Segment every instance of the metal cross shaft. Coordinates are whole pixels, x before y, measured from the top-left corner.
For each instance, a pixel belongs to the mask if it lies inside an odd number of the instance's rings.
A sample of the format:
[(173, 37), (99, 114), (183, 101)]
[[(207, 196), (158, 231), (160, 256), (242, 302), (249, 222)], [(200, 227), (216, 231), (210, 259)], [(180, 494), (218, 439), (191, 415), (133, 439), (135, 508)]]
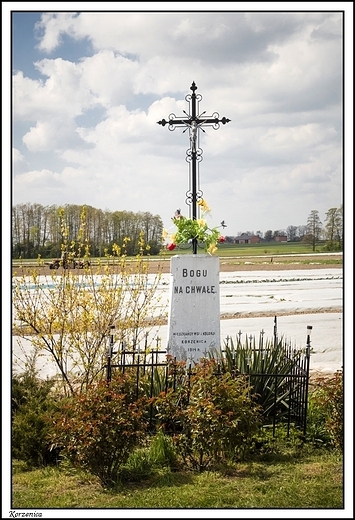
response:
[[(193, 82), (190, 89), (193, 93), (188, 95), (184, 98), (190, 103), (190, 114), (185, 113), (186, 117), (177, 118), (174, 114), (170, 114), (168, 120), (163, 119), (156, 123), (163, 126), (168, 125), (169, 130), (173, 131), (177, 127), (185, 127), (184, 133), (189, 128), (190, 148), (187, 152), (187, 161), (191, 164), (190, 175), (190, 184), (191, 190), (188, 194), (188, 198), (192, 211), (192, 219), (197, 219), (197, 204), (202, 192), (198, 192), (197, 187), (197, 163), (202, 160), (202, 151), (199, 147), (199, 135), (198, 130), (206, 131), (202, 128), (206, 126), (212, 126), (216, 131), (220, 126), (220, 122), (224, 125), (231, 121), (225, 117), (220, 118), (217, 111), (210, 116), (203, 117), (205, 113), (199, 114), (198, 109), (198, 105), (202, 97), (200, 94), (196, 95), (197, 85)], [(192, 239), (193, 250), (193, 254), (197, 254), (197, 239)]]

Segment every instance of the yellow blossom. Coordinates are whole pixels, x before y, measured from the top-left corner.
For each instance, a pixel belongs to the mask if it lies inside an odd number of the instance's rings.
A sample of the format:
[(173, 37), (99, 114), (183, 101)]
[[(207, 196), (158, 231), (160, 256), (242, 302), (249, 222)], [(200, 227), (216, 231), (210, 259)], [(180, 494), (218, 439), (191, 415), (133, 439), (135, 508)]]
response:
[(197, 203), (201, 208), (204, 213), (208, 213), (212, 210), (210, 208), (204, 199), (202, 199), (197, 202)]
[(167, 230), (165, 229), (164, 228), (162, 235), (163, 240), (165, 240), (168, 236), (169, 234)]
[(218, 249), (215, 244), (211, 244), (208, 248), (207, 252), (211, 254), (211, 255), (215, 253)]

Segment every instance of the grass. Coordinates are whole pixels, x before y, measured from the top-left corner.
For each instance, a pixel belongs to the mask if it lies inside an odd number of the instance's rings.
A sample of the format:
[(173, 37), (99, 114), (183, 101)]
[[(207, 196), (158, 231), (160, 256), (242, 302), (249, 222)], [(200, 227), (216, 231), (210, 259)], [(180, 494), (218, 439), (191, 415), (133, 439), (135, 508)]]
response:
[[(314, 253), (311, 246), (300, 243), (252, 244), (248, 245), (225, 244), (219, 244), (216, 256), (237, 264), (244, 264), (247, 259), (253, 262), (270, 262), (272, 257), (274, 263), (282, 261), (282, 263), (294, 263), (296, 255), (306, 255), (297, 259), (297, 263), (308, 264), (317, 262), (322, 265), (328, 265), (343, 264), (342, 251), (331, 257), (327, 256), (327, 253), (323, 251), (323, 245), (317, 246), (316, 250)], [(170, 252), (165, 250), (159, 255), (153, 255), (149, 258), (154, 261), (159, 261), (169, 260), (173, 255), (191, 254), (191, 248), (181, 248)], [(32, 266), (38, 265), (38, 260), (34, 259), (12, 259), (12, 265), (17, 266), (21, 265)], [(99, 260), (104, 264), (106, 259), (91, 257), (91, 265), (97, 264)], [(324, 253), (324, 257), (320, 256), (315, 259), (314, 254)], [(48, 263), (51, 259), (44, 259)], [(197, 252), (203, 254), (203, 250)], [(289, 258), (284, 258), (285, 254)], [(279, 258), (282, 254), (282, 260)]]
[[(326, 253), (323, 248), (324, 247), (324, 243), (317, 245), (315, 251), (311, 250), (313, 246), (297, 242), (288, 242), (284, 243), (272, 243), (250, 244), (234, 244), (224, 243), (218, 244), (218, 249), (215, 256), (224, 257), (244, 257), (263, 256), (268, 260), (271, 256), (284, 255), (298, 255), (303, 254), (309, 255), (321, 253)], [(163, 255), (171, 256), (175, 254), (191, 253), (191, 248), (183, 248), (181, 249), (176, 249), (172, 252), (167, 252)], [(343, 253), (340, 252), (337, 254), (341, 255)]]
[(209, 508), (226, 509), (230, 508), (251, 509), (259, 508), (270, 509), (343, 509), (343, 471), (341, 454), (334, 451), (314, 451), (275, 457), (270, 459), (240, 463), (199, 474), (181, 471), (173, 472), (166, 468), (161, 468), (140, 482), (123, 482), (114, 489), (104, 490), (97, 479), (83, 472), (67, 467), (49, 467), (27, 472), (18, 460), (13, 462), (12, 497), (12, 509), (52, 509), (93, 508), (102, 509), (173, 508), (180, 509)]

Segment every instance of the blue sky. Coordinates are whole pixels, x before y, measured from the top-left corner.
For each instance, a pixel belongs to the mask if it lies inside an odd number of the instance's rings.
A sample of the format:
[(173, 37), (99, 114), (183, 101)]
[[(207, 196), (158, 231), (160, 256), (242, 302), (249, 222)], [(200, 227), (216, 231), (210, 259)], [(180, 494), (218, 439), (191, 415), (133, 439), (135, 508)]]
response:
[[(12, 114), (12, 204), (37, 203), (44, 205), (85, 204), (104, 210), (146, 211), (160, 215), (168, 229), (176, 207), (189, 214), (185, 200), (190, 175), (185, 153), (189, 145), (188, 134), (177, 128), (173, 133), (155, 123), (173, 113), (180, 116), (190, 108), (185, 98), (194, 80), (202, 97), (200, 108), (209, 115), (215, 112), (232, 120), (216, 131), (209, 127), (199, 136), (204, 158), (200, 165), (200, 184), (203, 195), (212, 211), (208, 223), (214, 226), (224, 219), (227, 223), (226, 234), (233, 235), (248, 231), (286, 230), (289, 225), (304, 226), (311, 210), (318, 210), (322, 223), (328, 210), (343, 203), (344, 177), (342, 125), (343, 121), (343, 9), (353, 3), (327, 3), (327, 12), (320, 12), (318, 3), (276, 3), (279, 10), (259, 12), (255, 3), (208, 3), (216, 12), (181, 10), (185, 3), (153, 3), (151, 12), (132, 10), (131, 3), (120, 3), (122, 11), (111, 10), (117, 3), (103, 3), (102, 11), (75, 11), (76, 3), (34, 3), (37, 12), (21, 12), (15, 3), (5, 2), (12, 11), (12, 26), (5, 20), (12, 38), (11, 54)], [(157, 4), (168, 6), (169, 12), (157, 11)], [(71, 9), (57, 11), (59, 5)], [(351, 15), (345, 14), (347, 27)], [(236, 10), (248, 5), (248, 11)]]

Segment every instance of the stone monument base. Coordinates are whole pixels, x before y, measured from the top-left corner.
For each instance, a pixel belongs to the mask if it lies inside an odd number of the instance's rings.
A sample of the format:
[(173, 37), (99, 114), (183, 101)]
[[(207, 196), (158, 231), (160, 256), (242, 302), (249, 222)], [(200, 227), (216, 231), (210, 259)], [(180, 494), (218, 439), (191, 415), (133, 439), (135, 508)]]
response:
[(219, 258), (205, 254), (195, 255), (176, 255), (171, 258), (170, 265), (170, 295), (168, 325), (168, 353), (178, 360), (186, 360), (190, 362), (197, 362), (202, 358), (208, 356), (208, 352), (220, 350), (220, 304), (219, 281)]

